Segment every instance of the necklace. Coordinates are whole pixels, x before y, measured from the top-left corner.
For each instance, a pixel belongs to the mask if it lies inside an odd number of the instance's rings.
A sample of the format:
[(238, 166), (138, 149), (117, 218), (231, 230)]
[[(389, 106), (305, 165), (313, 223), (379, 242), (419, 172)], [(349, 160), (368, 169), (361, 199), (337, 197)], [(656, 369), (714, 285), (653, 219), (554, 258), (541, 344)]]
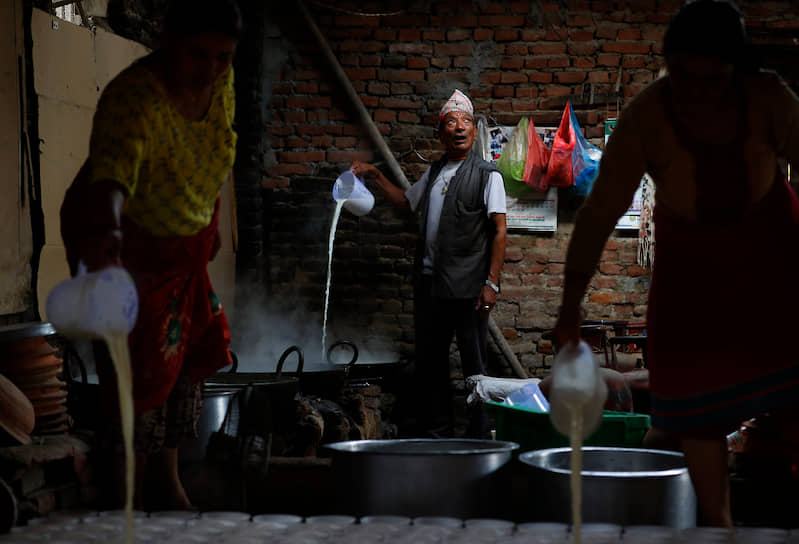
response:
[(444, 181), (442, 186), (441, 193), (443, 195), (447, 193), (449, 183), (451, 180), (452, 179), (445, 181)]

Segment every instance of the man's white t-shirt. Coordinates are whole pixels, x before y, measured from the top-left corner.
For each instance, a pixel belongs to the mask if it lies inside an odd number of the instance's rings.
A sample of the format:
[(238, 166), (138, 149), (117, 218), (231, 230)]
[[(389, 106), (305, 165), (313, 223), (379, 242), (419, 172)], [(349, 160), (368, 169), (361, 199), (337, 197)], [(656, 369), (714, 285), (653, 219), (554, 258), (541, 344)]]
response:
[[(442, 168), (431, 189), (427, 217), (425, 255), (423, 261), (423, 274), (432, 274), (434, 250), (440, 221), (440, 217), (446, 193), (443, 189), (447, 187), (459, 167), (465, 161), (450, 161)], [(488, 218), (493, 214), (507, 214), (506, 197), (502, 175), (495, 171), (490, 174), (484, 193), (484, 203), (487, 209)], [(416, 211), (423, 197), (429, 178), (430, 168), (428, 168), (420, 179), (406, 191), (405, 195), (413, 212)]]

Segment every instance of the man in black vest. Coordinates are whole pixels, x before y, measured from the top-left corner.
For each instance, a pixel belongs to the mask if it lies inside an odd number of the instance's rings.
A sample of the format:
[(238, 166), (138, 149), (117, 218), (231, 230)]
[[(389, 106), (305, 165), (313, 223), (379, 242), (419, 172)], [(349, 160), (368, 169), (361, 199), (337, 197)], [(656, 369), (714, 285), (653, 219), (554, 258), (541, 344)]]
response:
[[(351, 166), (357, 176), (373, 180), (388, 199), (399, 207), (416, 213), (419, 221), (419, 234), (415, 264), (415, 316), (416, 380), (420, 395), (416, 397), (418, 433), (425, 436), (452, 436), (453, 408), (449, 366), (449, 347), (455, 334), (465, 377), (485, 373), (488, 320), (499, 292), (500, 271), (504, 260), (506, 239), (506, 201), (502, 175), (492, 164), (482, 160), (472, 150), (476, 132), (471, 101), (460, 91), (456, 90), (440, 111), (438, 131), (440, 140), (446, 148), (444, 156), (430, 166), (419, 181), (406, 191), (393, 184), (374, 166), (357, 161)], [(485, 433), (485, 418), (481, 407), (470, 408), (468, 436), (482, 439)]]

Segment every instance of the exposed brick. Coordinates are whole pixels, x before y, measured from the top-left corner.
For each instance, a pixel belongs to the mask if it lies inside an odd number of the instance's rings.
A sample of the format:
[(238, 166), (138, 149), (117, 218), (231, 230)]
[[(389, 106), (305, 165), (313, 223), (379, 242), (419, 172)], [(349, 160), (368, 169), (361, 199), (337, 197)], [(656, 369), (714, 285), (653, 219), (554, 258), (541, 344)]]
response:
[(298, 96), (286, 97), (286, 108), (327, 108), (331, 107), (331, 98), (328, 96), (314, 96), (310, 97)]
[(607, 43), (602, 46), (602, 50), (605, 52), (612, 52), (626, 54), (649, 54), (651, 49), (651, 43), (637, 41), (639, 42), (615, 42)]
[(294, 91), (298, 94), (313, 94), (319, 92), (319, 87), (318, 83), (314, 82), (300, 82), (302, 81), (296, 83)]
[(587, 69), (594, 68), (596, 64), (592, 58), (588, 57), (573, 57), (572, 60), (572, 66), (576, 68), (580, 68)]
[(364, 67), (371, 66), (382, 66), (382, 56), (378, 55), (360, 55), (360, 66)]
[(544, 72), (530, 72), (528, 75), (529, 82), (542, 84), (551, 83), (553, 79), (552, 73)]
[(505, 55), (509, 57), (514, 56), (523, 56), (527, 55), (528, 51), (528, 45), (525, 43), (515, 43), (513, 44), (509, 44), (505, 46)]
[[(379, 98), (375, 96), (366, 96), (362, 95), (360, 98), (362, 103), (368, 108), (374, 108), (378, 106), (379, 102)], [(346, 116), (341, 118), (342, 119), (346, 119)]]
[(420, 41), (421, 37), (421, 31), (417, 29), (400, 29), (398, 35), (398, 40), (404, 42), (416, 42)]
[(413, 94), (415, 88), (409, 83), (393, 82), (390, 84), (391, 88), (391, 94), (396, 95), (400, 95)]
[(282, 162), (292, 163), (315, 162), (324, 160), (325, 156), (325, 152), (316, 150), (317, 151), (286, 151), (279, 153), (279, 160)]
[(493, 30), (488, 28), (477, 28), (474, 32), (474, 40), (479, 42), (482, 41), (491, 41), (493, 38)]
[(453, 59), (453, 67), (458, 68), (471, 68), (474, 62), (473, 57), (469, 56), (458, 56)]
[(344, 68), (344, 72), (346, 73), (348, 77), (351, 81), (366, 80), (371, 80), (375, 79), (376, 73), (375, 68)]
[(286, 164), (284, 163), (275, 165), (267, 169), (267, 173), (271, 176), (300, 175), (306, 175), (311, 173), (311, 166), (308, 164)]
[(585, 14), (569, 14), (566, 21), (568, 26), (579, 27), (593, 26), (593, 19), (591, 15)]
[(619, 294), (615, 293), (603, 292), (594, 292), (589, 295), (590, 302), (601, 304), (608, 304), (622, 302), (622, 298)]
[(562, 43), (542, 43), (538, 44), (530, 45), (530, 50), (533, 54), (538, 55), (549, 55), (562, 54), (566, 53), (567, 49), (566, 44)]
[(472, 32), (467, 29), (457, 29), (453, 30), (446, 31), (446, 41), (462, 41), (470, 39), (472, 36)]
[(515, 89), (515, 96), (518, 98), (538, 98), (538, 87), (521, 87), (517, 86)]
[(524, 57), (507, 57), (502, 59), (500, 66), (503, 70), (516, 70), (521, 69), (524, 65)]
[(482, 84), (492, 85), (500, 82), (502, 72), (495, 72), (487, 71), (482, 74)]
[(519, 31), (515, 29), (497, 29), (494, 33), (494, 40), (498, 42), (509, 42), (517, 40), (519, 35)]
[(562, 96), (567, 96), (572, 94), (572, 88), (570, 87), (559, 85), (549, 85), (544, 90), (547, 96), (551, 97)]
[(464, 27), (473, 28), (478, 26), (478, 17), (474, 15), (457, 15), (442, 17), (436, 16), (430, 17), (430, 26), (440, 28), (451, 28)]
[(445, 32), (440, 30), (425, 30), (422, 34), (422, 39), (426, 41), (445, 41)]
[(573, 84), (580, 83), (584, 81), (586, 77), (586, 72), (560, 72), (555, 74), (555, 82), (565, 84)]
[(433, 49), (431, 45), (418, 42), (420, 43), (392, 43), (389, 47), (389, 52), (394, 53), (399, 53), (409, 55), (430, 55), (433, 53)]
[(369, 93), (375, 95), (386, 96), (390, 94), (390, 88), (389, 84), (380, 82), (369, 82), (367, 89)]
[(639, 40), (642, 38), (641, 31), (635, 28), (630, 28), (626, 29), (620, 29), (617, 36), (617, 40)]
[(616, 72), (606, 71), (593, 71), (589, 73), (589, 81), (593, 83), (610, 83), (615, 81)]
[(341, 51), (362, 52), (374, 53), (385, 50), (385, 45), (383, 42), (364, 40), (360, 41), (354, 41), (340, 42), (339, 46)]
[(617, 54), (601, 54), (597, 56), (597, 64), (604, 66), (618, 66), (621, 56)]
[(398, 70), (382, 69), (378, 71), (378, 78), (384, 81), (400, 81), (398, 82), (423, 81), (425, 78), (425, 72), (421, 70)]
[(468, 43), (435, 43), (434, 50), (435, 55), (442, 55), (455, 56), (459, 55), (466, 56), (471, 56), (472, 45)]
[(548, 58), (544, 56), (540, 56), (536, 57), (529, 57), (525, 58), (524, 68), (528, 69), (539, 69), (546, 68), (548, 64)]
[(434, 57), (430, 59), (431, 65), (437, 68), (441, 68), (442, 69), (451, 67), (452, 59), (446, 55), (441, 57)]
[(513, 97), (515, 94), (513, 86), (509, 85), (498, 85), (493, 87), (493, 96), (500, 98)]
[(601, 273), (609, 275), (617, 275), (621, 273), (624, 269), (620, 266), (615, 264), (606, 263), (602, 263), (598, 266)]
[(397, 40), (397, 33), (394, 29), (380, 28), (376, 28), (373, 35), (376, 40), (389, 42)]
[(543, 39), (546, 41), (564, 41), (568, 40), (569, 33), (568, 29), (564, 28), (548, 28)]
[(396, 112), (391, 110), (376, 110), (373, 115), (374, 120), (378, 122), (387, 122), (391, 123), (396, 121)]
[(575, 56), (592, 56), (596, 54), (598, 50), (598, 46), (596, 42), (568, 42), (568, 54)]
[(526, 74), (522, 72), (502, 72), (500, 81), (503, 83), (524, 83), (528, 82), (528, 78)]
[(513, 111), (535, 111), (537, 108), (537, 100), (530, 100), (518, 99), (513, 101)]
[(306, 111), (284, 111), (282, 114), (284, 122), (291, 123), (304, 122), (306, 119)]
[(572, 30), (569, 35), (569, 39), (573, 41), (592, 41), (594, 38), (594, 32), (590, 30)]
[(408, 58), (407, 66), (411, 69), (425, 69), (430, 67), (430, 60), (426, 57), (421, 57), (413, 56)]
[(545, 36), (547, 32), (543, 29), (539, 28), (522, 29), (521, 40), (527, 42), (536, 42), (542, 40)]
[[(264, 177), (262, 181), (261, 185), (263, 189), (271, 189), (286, 188), (290, 186), (290, 181), (288, 177)], [(308, 167), (309, 172), (298, 172), (298, 174), (310, 174), (310, 167)]]
[(617, 37), (619, 31), (622, 27), (622, 25), (604, 22), (597, 25), (595, 32), (596, 37), (600, 39), (604, 39), (615, 40)]
[(423, 105), (423, 101), (414, 99), (398, 98), (392, 96), (380, 99), (380, 106), (384, 108), (397, 109), (420, 109)]
[(636, 277), (649, 274), (649, 269), (636, 265), (631, 266), (627, 267), (627, 275), (631, 277)]
[(351, 163), (356, 160), (365, 161), (372, 160), (373, 153), (370, 151), (355, 151), (329, 150), (326, 154), (326, 161), (332, 163)]
[(644, 68), (646, 65), (646, 57), (642, 56), (632, 55), (634, 56), (624, 56), (622, 62), (622, 66), (625, 68)]
[(567, 68), (570, 64), (570, 58), (566, 55), (556, 55), (548, 58), (547, 65), (550, 68)]
[(344, 148), (355, 147), (357, 143), (357, 139), (354, 137), (343, 136), (341, 137), (336, 137), (334, 141), (337, 148)]
[(412, 123), (416, 124), (421, 122), (421, 118), (417, 115), (413, 113), (405, 111), (399, 111), (398, 116), (398, 121), (405, 123)]

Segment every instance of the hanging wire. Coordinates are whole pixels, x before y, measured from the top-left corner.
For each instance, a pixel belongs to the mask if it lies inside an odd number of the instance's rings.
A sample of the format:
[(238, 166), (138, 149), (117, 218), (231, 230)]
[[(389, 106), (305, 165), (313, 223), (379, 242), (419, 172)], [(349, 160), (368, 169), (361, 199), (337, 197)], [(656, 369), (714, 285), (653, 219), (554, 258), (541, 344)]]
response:
[(389, 16), (400, 15), (406, 12), (405, 8), (396, 11), (388, 12), (366, 12), (356, 11), (329, 4), (318, 0), (310, 0), (310, 3), (316, 6), (338, 12), (350, 15), (365, 16), (370, 17)]

